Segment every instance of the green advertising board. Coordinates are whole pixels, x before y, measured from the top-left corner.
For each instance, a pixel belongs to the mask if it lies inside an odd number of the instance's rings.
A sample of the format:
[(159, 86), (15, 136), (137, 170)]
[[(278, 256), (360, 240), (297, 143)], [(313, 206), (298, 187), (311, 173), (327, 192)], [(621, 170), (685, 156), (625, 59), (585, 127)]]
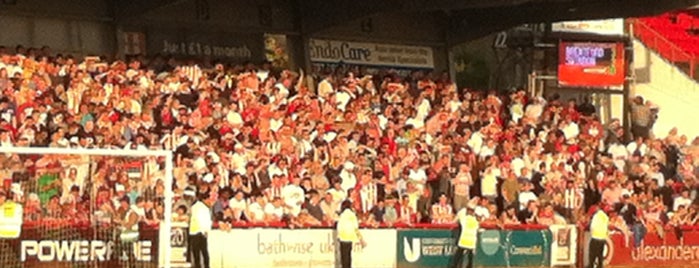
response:
[(404, 268), (435, 267), (449, 267), (453, 254), (456, 245), (454, 232), (450, 230), (399, 230), (397, 240), (397, 267)]
[[(521, 230), (481, 230), (478, 235), (478, 239), (474, 263), (475, 267), (531, 267), (550, 266), (550, 252), (551, 234), (549, 230), (533, 230), (529, 231)], [(397, 240), (397, 267), (404, 268), (433, 267), (450, 267), (456, 247), (456, 240), (457, 232), (449, 230), (399, 230)]]
[(505, 259), (508, 262), (506, 266), (511, 267), (535, 267), (544, 266), (548, 267), (550, 263), (550, 250), (552, 238), (551, 232), (547, 229), (545, 230), (531, 230), (527, 231), (523, 230), (506, 231), (502, 231), (507, 249)]
[(503, 236), (502, 231), (498, 230), (481, 230), (478, 237), (476, 251), (476, 256), (473, 263), (477, 266), (494, 267), (507, 267), (506, 252), (506, 247)]

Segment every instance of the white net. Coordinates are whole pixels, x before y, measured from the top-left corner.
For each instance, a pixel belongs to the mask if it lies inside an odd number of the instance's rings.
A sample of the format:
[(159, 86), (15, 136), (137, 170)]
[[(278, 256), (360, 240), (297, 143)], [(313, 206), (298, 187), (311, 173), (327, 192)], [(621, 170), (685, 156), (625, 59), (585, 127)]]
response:
[[(0, 148), (0, 176), (3, 180), (2, 191), (7, 198), (3, 205), (5, 222), (0, 224), (0, 267), (168, 267), (164, 252), (169, 252), (170, 210), (172, 206), (172, 167), (167, 164), (171, 157), (170, 153), (156, 152), (130, 153), (126, 151), (113, 151), (108, 156), (99, 151), (75, 150), (76, 154), (59, 153), (46, 147), (45, 153), (40, 149)], [(18, 237), (14, 237), (11, 218), (21, 207), (21, 217)]]

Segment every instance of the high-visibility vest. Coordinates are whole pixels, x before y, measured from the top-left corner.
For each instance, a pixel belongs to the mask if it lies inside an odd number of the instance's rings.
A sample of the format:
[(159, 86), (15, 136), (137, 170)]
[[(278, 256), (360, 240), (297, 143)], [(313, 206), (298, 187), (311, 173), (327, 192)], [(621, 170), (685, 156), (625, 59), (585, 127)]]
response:
[[(120, 237), (121, 242), (133, 242), (138, 241), (139, 237), (139, 233), (138, 222), (134, 224), (129, 228), (125, 227), (121, 230)], [(131, 209), (126, 213), (124, 221), (128, 222), (131, 215), (131, 214), (136, 213)]]
[(598, 210), (594, 215), (591, 221), (590, 226), (591, 237), (595, 239), (602, 240), (607, 240), (609, 233), (609, 217), (602, 210)]
[(12, 239), (20, 237), (23, 218), (23, 209), (21, 205), (10, 201), (6, 201), (0, 208), (0, 239)]
[(479, 229), (479, 223), (475, 216), (471, 215), (466, 215), (465, 213), (461, 213), (459, 220), (462, 228), (461, 233), (458, 244), (459, 247), (470, 249), (475, 249), (476, 245), (478, 229)]
[(337, 233), (339, 241), (348, 242), (358, 242), (359, 240), (357, 233), (358, 225), (358, 220), (356, 216), (352, 210), (346, 209), (340, 215), (337, 224)]

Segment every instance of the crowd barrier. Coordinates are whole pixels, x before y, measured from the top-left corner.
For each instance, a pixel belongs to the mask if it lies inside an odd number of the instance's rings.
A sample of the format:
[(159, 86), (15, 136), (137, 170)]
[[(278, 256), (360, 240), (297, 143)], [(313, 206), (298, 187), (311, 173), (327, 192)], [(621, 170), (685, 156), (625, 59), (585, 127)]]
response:
[[(336, 233), (330, 228), (296, 229), (263, 228), (248, 226), (248, 228), (235, 228), (228, 230), (214, 230), (208, 237), (211, 267), (241, 268), (264, 267), (337, 267)], [(49, 225), (28, 223), (24, 225), (20, 239), (0, 239), (0, 267), (119, 267), (123, 265), (121, 244), (118, 239), (118, 230), (109, 227), (65, 222)], [(476, 267), (529, 267), (585, 265), (588, 249), (589, 233), (578, 233), (579, 229), (576, 225), (556, 225), (548, 227), (535, 225), (521, 225), (502, 228), (487, 225), (479, 231), (475, 262)], [(414, 224), (406, 228), (361, 229), (367, 244), (365, 248), (355, 244), (353, 251), (353, 267), (372, 268), (448, 267), (452, 262), (458, 231), (455, 225)], [(606, 243), (605, 258), (607, 265), (620, 266), (675, 267), (681, 266), (699, 265), (699, 228), (682, 228), (681, 236), (670, 230), (662, 239), (656, 233), (647, 234), (639, 248), (634, 246), (633, 238), (614, 231)], [(135, 263), (137, 267), (159, 267), (165, 252), (159, 252), (159, 241), (163, 241), (162, 230), (145, 227), (140, 229), (140, 240), (132, 244), (130, 263)], [(172, 267), (187, 267), (186, 253), (188, 236), (186, 223), (173, 223), (170, 236)]]
[[(208, 240), (212, 267), (216, 268), (291, 267), (336, 267), (339, 262), (336, 248), (336, 233), (331, 229), (251, 229), (214, 230)], [(458, 231), (454, 225), (413, 225), (408, 229), (361, 229), (367, 245), (363, 248), (359, 245), (353, 246), (353, 267), (363, 268), (418, 267), (448, 267), (452, 262)], [(517, 267), (548, 266), (552, 263), (570, 265), (575, 263), (576, 227), (571, 225), (549, 227), (539, 226), (520, 226), (516, 229), (482, 229), (479, 233), (479, 241), (475, 261), (475, 265), (483, 267)]]

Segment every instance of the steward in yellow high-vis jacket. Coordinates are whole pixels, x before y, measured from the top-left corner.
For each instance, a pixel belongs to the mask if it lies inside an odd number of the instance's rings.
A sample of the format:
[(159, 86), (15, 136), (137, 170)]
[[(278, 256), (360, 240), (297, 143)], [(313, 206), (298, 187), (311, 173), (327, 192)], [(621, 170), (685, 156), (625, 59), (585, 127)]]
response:
[(14, 239), (19, 237), (21, 232), (22, 225), (23, 219), (23, 209), (21, 205), (11, 200), (8, 200), (6, 193), (0, 189), (0, 239)]

